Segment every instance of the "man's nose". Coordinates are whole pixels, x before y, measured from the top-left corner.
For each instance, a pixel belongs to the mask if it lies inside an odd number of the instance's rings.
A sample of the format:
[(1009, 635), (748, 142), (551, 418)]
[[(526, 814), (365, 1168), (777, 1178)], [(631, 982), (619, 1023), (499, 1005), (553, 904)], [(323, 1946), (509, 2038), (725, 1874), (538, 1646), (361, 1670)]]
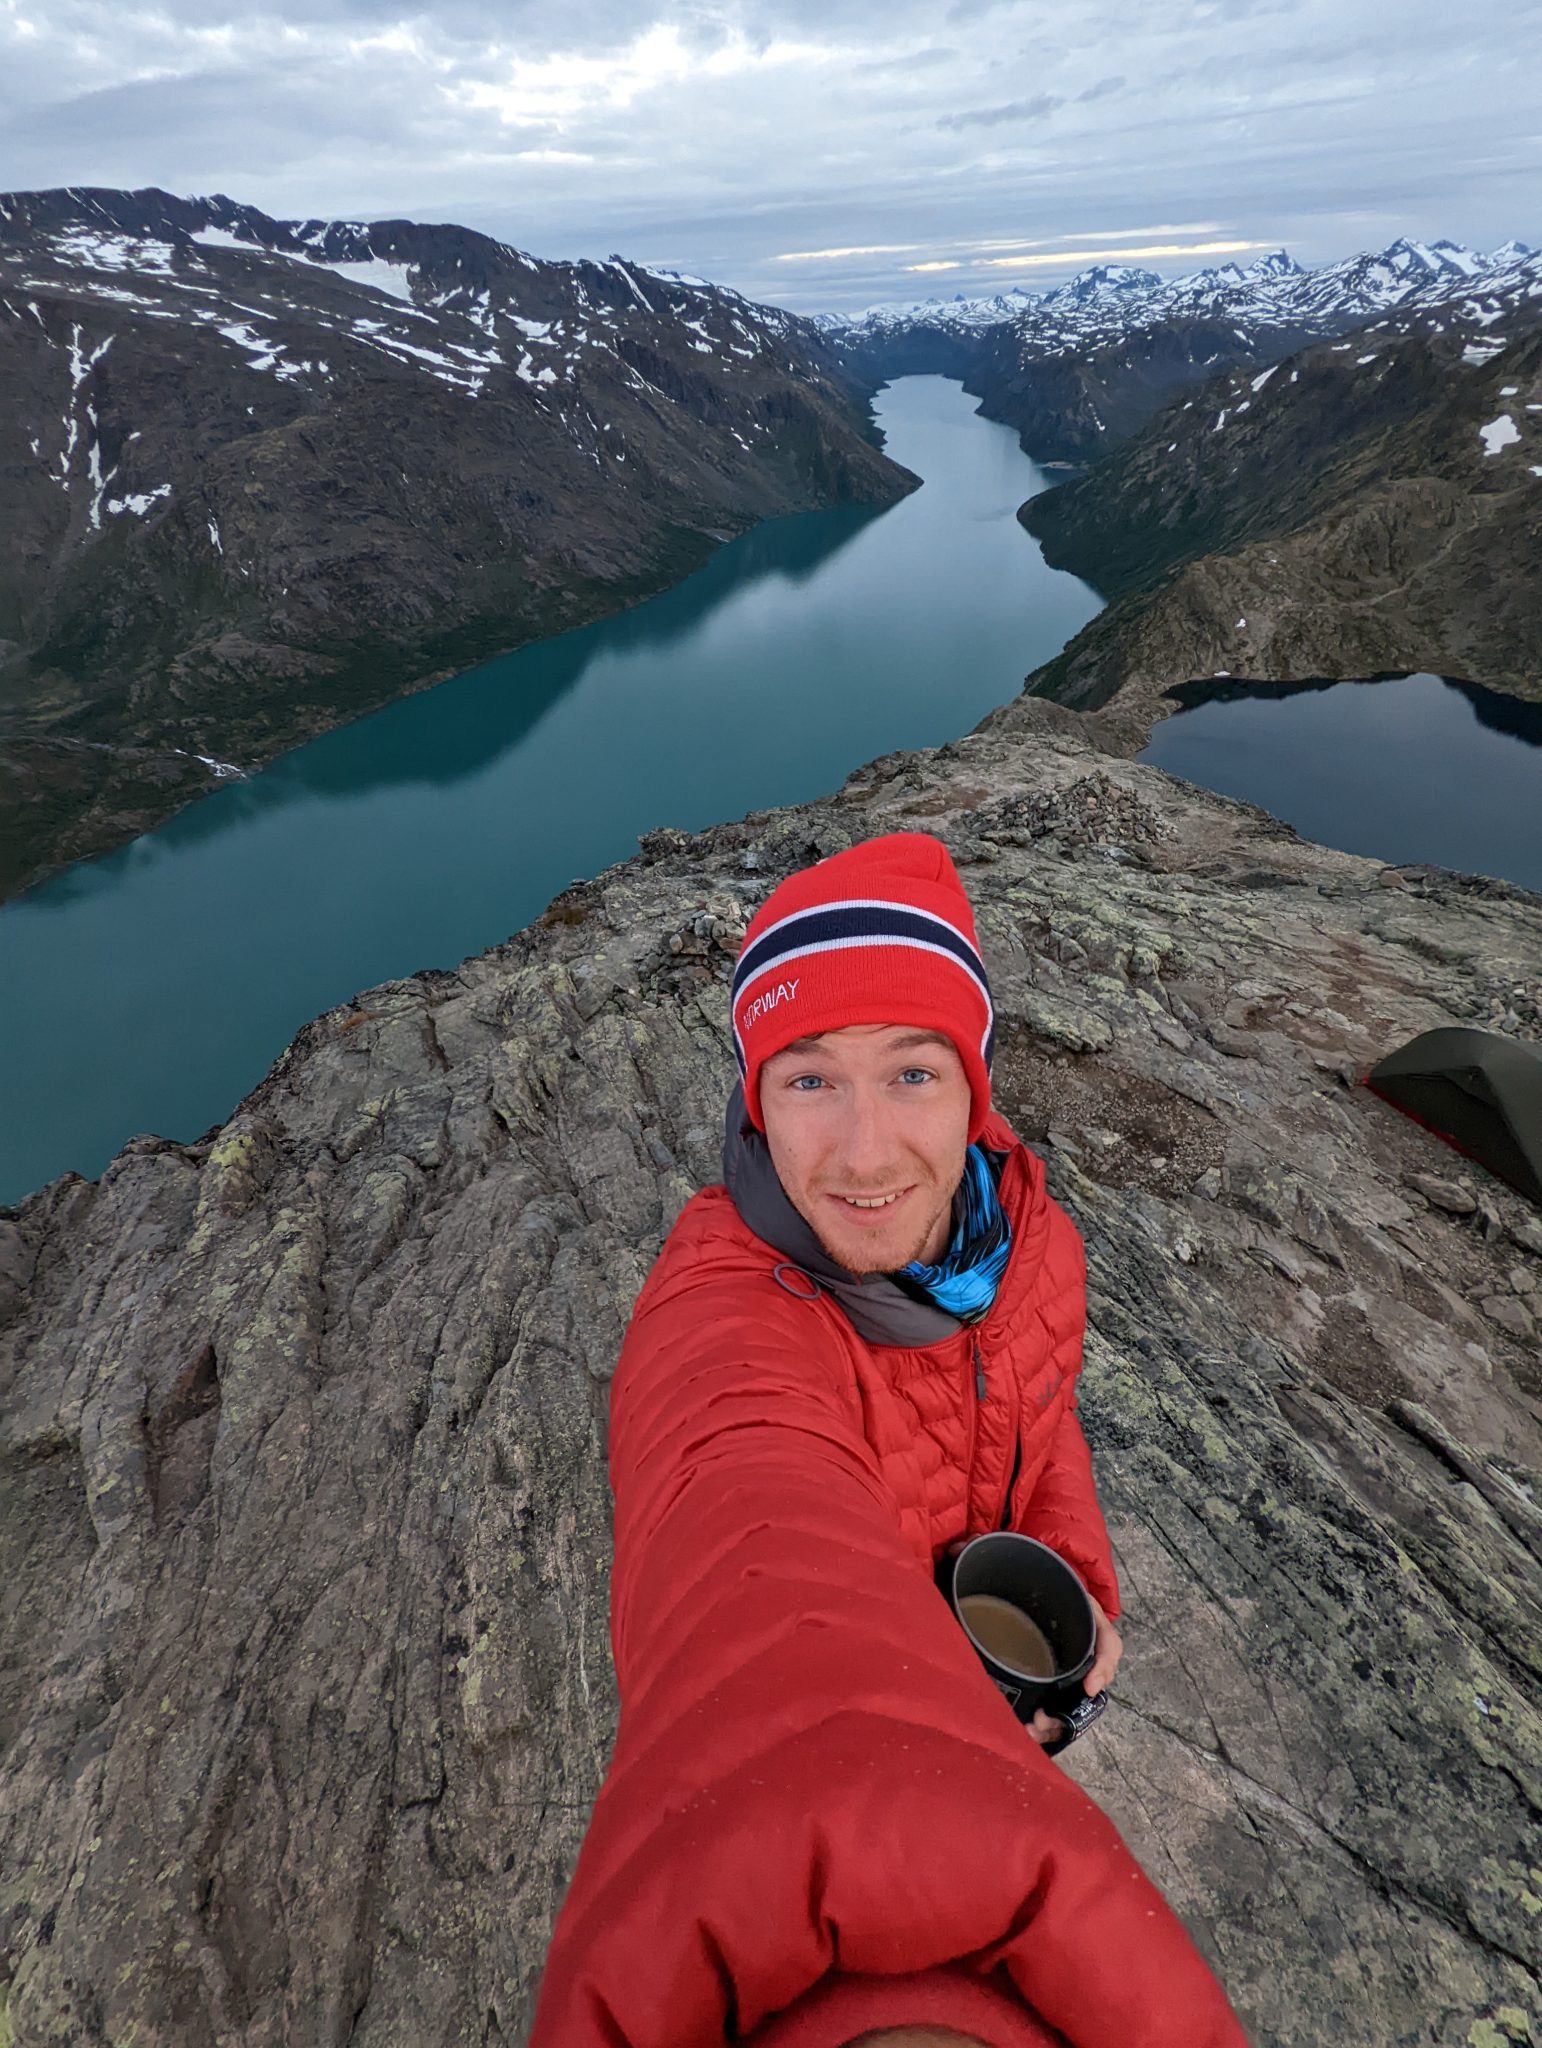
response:
[(859, 1084), (852, 1091), (847, 1116), (844, 1120), (841, 1151), (844, 1170), (852, 1179), (880, 1183), (892, 1169), (896, 1151), (892, 1111), (878, 1088)]

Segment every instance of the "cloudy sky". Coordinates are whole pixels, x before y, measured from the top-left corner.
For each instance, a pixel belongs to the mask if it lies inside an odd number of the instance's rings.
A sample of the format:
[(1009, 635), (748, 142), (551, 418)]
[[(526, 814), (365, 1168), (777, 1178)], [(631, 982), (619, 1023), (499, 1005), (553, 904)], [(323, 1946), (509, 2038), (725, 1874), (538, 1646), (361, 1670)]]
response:
[(1159, 0), (561, 0), (430, 0), (418, 11), (389, 0), (254, 0), (242, 10), (211, 0), (0, 0), (0, 187), (156, 184), (180, 193), (223, 191), (280, 215), (457, 219), (547, 256), (621, 253), (698, 272), (800, 310), (1051, 283), (1102, 257), (1140, 261), (1165, 273), (1284, 244), (1310, 264), (1411, 234), (1492, 246), (1512, 236), (1542, 242), (1542, 6), (1529, 0)]

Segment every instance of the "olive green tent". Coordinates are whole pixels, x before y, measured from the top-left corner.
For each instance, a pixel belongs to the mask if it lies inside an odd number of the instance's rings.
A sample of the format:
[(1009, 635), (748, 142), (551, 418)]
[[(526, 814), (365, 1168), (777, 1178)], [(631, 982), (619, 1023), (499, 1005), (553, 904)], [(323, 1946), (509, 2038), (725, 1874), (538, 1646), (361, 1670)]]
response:
[(1365, 1078), (1368, 1088), (1533, 1200), (1542, 1205), (1542, 1051), (1501, 1033), (1465, 1028), (1441, 1028), (1422, 1034), (1375, 1066)]

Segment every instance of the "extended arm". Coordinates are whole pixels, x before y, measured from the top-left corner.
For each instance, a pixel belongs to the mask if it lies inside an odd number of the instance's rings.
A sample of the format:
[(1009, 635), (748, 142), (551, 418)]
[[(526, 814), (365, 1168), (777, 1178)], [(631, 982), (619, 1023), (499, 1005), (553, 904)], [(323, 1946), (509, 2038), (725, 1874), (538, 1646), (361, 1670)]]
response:
[(614, 1383), (611, 1461), (617, 1513), (612, 1629), (623, 1710), (617, 1747), (552, 1945), (531, 2048), (708, 2048), (850, 1975), (897, 1979), (953, 1967), (1005, 1986), (1081, 2048), (1241, 2048), (1243, 2038), (1215, 1981), (1104, 1815), (1025, 1739), (905, 1543), (848, 1394), (833, 1382), (825, 1309), (798, 1305), (755, 1275), (651, 1296), (634, 1320)]

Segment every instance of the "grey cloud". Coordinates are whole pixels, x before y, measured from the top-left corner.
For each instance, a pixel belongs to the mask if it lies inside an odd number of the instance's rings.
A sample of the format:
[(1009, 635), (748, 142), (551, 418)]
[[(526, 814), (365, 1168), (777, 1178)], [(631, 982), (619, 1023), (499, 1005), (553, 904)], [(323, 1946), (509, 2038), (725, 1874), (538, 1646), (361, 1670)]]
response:
[(878, 59), (857, 68), (865, 76), (892, 75), (935, 69), (939, 65), (957, 60), (960, 52), (948, 46), (929, 46), (899, 57)]
[(941, 117), (935, 124), (938, 128), (956, 131), (974, 127), (992, 127), (1047, 117), (1066, 103), (1062, 97), (1052, 94), (1042, 94), (1033, 98), (982, 109), (976, 109)]
[(1209, 0), (1209, 4), (1200, 8), (1199, 12), (1202, 17), (1209, 15), (1227, 21), (1239, 20), (1248, 21), (1269, 15), (1276, 15), (1293, 11), (1294, 0)]
[[(98, 89), (32, 109), (11, 122), (7, 138), (8, 155), (33, 172), (17, 182), (36, 184), (88, 181), (70, 173), (83, 159), (91, 166), (89, 183), (159, 184), (181, 189), (229, 188), (238, 199), (252, 196), (242, 181), (282, 171), (324, 135), (328, 150), (372, 151), (390, 139), (397, 147), (428, 127), (404, 105), (401, 90), (377, 78), (345, 77), (325, 66), (289, 74), (267, 66), (203, 71)], [(206, 156), (211, 132), (219, 135), (218, 165), (202, 178), (178, 177), (173, 166)]]
[[(158, 183), (176, 191), (224, 190), (280, 214), (410, 215), (463, 220), (548, 255), (626, 252), (717, 276), (754, 294), (806, 308), (1055, 282), (1056, 272), (970, 269), (971, 245), (986, 239), (1054, 241), (1072, 233), (1138, 236), (1142, 221), (1219, 220), (1221, 237), (1290, 244), (1302, 260), (1320, 260), (1404, 231), (1482, 241), (1542, 237), (1535, 205), (1533, 80), (1542, 64), (1542, 13), (1533, 0), (1494, 0), (1462, 16), (1444, 0), (1405, 0), (1390, 26), (1378, 0), (1093, 0), (1072, 19), (1051, 0), (692, 0), (668, 16), (635, 0), (552, 0), (501, 7), (492, 0), (422, 0), (414, 13), (386, 0), (262, 0), (262, 13), (228, 14), (230, 37), (210, 38), (222, 12), (205, 0), (162, 0), (149, 12), (88, 0), (25, 0), (39, 33), (11, 44), (0, 8), (0, 184)], [(658, 67), (618, 99), (585, 83), (584, 63), (556, 67), (565, 98), (542, 105), (528, 85), (506, 121), (497, 97), (516, 63), (556, 58), (603, 64), (667, 21), (693, 58), (748, 49), (763, 61)], [(779, 251), (918, 243), (915, 253), (783, 266)], [(423, 55), (378, 40), (399, 24), (417, 36)], [(919, 275), (902, 267), (916, 261), (958, 262), (958, 269)], [(520, 160), (546, 144), (585, 161)]]

